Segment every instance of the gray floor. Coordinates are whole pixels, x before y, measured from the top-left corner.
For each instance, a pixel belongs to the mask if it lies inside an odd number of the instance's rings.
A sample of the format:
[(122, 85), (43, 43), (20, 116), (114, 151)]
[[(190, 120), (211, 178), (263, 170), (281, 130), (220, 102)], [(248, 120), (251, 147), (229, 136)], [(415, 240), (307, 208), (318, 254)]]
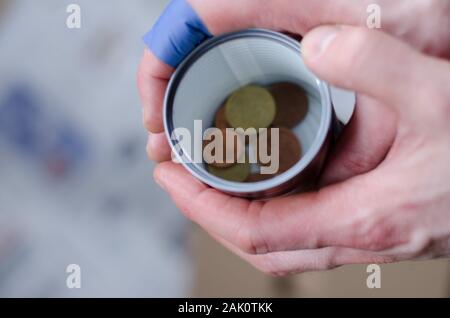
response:
[[(79, 30), (69, 30), (66, 26), (66, 6), (72, 2), (55, 0), (38, 1), (14, 0), (3, 14), (0, 23), (0, 296), (54, 296), (58, 297), (73, 296), (181, 296), (186, 293), (190, 268), (189, 258), (185, 250), (185, 222), (165, 195), (152, 180), (152, 165), (145, 156), (146, 135), (141, 125), (141, 114), (135, 83), (136, 67), (144, 47), (140, 39), (160, 13), (167, 1), (80, 0), (83, 27)], [(72, 263), (81, 265), (82, 289), (67, 289), (65, 267)]]

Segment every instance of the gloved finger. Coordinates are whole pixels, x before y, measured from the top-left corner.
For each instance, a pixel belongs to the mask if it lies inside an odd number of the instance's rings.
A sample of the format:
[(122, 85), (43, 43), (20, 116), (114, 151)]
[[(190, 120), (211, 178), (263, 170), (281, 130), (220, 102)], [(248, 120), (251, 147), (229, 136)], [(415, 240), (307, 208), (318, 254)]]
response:
[[(386, 32), (399, 37), (421, 50), (434, 54), (448, 56), (448, 44), (444, 43), (448, 36), (448, 28), (439, 27), (449, 22), (446, 14), (435, 14), (441, 12), (446, 12), (448, 5), (443, 1), (435, 1), (424, 6), (421, 0), (409, 1), (407, 9), (403, 2), (399, 3), (389, 0), (379, 0), (374, 3), (363, 1), (335, 0), (279, 0), (275, 1), (249, 0), (173, 0), (151, 31), (145, 36), (144, 40), (160, 59), (175, 67), (191, 52), (194, 47), (210, 36), (247, 28), (258, 27), (304, 35), (308, 31), (317, 26), (327, 24), (342, 24), (366, 27), (372, 11), (371, 6), (376, 5), (383, 14), (382, 18), (381, 29)], [(434, 19), (430, 23), (429, 14), (433, 14)], [(411, 13), (416, 19), (407, 19)]]
[(188, 2), (184, 0), (173, 0), (167, 7), (153, 27), (151, 31), (146, 34), (143, 39), (152, 52), (161, 60), (167, 64), (175, 68), (195, 47), (206, 39), (211, 36), (208, 30), (196, 12)]
[(326, 23), (343, 23), (360, 25), (364, 23), (367, 15), (365, 4), (357, 2), (350, 2), (346, 0), (317, 0), (313, 1), (305, 0), (296, 1), (288, 0), (267, 1), (251, 0), (211, 0), (207, 1), (197, 0), (173, 0), (150, 31), (144, 37), (144, 41), (159, 59), (176, 68), (182, 60), (199, 44), (209, 37), (231, 31), (253, 27), (260, 27), (300, 34), (304, 33), (314, 26)]

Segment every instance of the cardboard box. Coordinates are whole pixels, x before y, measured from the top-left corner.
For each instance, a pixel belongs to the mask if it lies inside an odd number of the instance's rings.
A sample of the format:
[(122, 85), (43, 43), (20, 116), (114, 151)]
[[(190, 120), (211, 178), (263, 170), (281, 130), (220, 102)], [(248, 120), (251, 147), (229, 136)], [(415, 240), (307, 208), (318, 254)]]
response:
[(214, 241), (203, 231), (195, 227), (192, 233), (192, 249), (195, 269), (193, 286), (191, 296), (196, 297), (450, 297), (450, 261), (447, 259), (431, 261), (409, 262), (381, 265), (381, 289), (367, 289), (366, 281), (369, 274), (366, 271), (367, 265), (354, 265), (341, 267), (330, 271), (306, 273), (285, 278), (274, 278), (264, 275)]

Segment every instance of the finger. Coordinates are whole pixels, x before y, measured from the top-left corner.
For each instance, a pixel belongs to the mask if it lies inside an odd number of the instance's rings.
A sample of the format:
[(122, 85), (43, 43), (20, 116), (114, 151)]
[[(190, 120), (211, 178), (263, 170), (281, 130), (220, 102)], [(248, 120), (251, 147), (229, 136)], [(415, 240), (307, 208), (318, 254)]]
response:
[[(308, 67), (321, 78), (337, 86), (366, 94), (390, 106), (394, 106), (396, 110), (406, 116), (411, 116), (415, 104), (429, 103), (429, 89), (434, 89), (427, 79), (431, 69), (437, 68), (431, 59), (414, 50), (404, 43), (384, 33), (364, 28), (345, 26), (325, 26), (315, 29), (306, 35), (303, 41), (302, 52)], [(418, 117), (416, 112), (413, 117)]]
[[(287, 0), (276, 1), (240, 0), (225, 1), (219, 0), (202, 1), (196, 0), (173, 0), (168, 6), (149, 32), (143, 37), (144, 41), (154, 54), (167, 64), (175, 67), (198, 45), (206, 39), (214, 35), (218, 35), (222, 33), (252, 27), (263, 27), (295, 33), (307, 30), (310, 25), (319, 24), (331, 19), (336, 23), (361, 23), (365, 8), (362, 3), (350, 3), (344, 0), (293, 1)], [(325, 11), (333, 12), (333, 14), (324, 14)], [(328, 10), (323, 10), (324, 5)]]
[(393, 262), (394, 258), (371, 252), (348, 248), (344, 248), (330, 247), (318, 249), (281, 252), (275, 252), (262, 255), (257, 255), (247, 254), (231, 243), (221, 237), (214, 234), (209, 234), (216, 240), (230, 251), (249, 263), (263, 273), (273, 276), (283, 276), (297, 274), (312, 271), (320, 271), (329, 270), (343, 265), (354, 264), (377, 264)]
[(167, 161), (171, 159), (171, 149), (169, 145), (164, 132), (162, 133), (156, 133), (158, 134), (149, 133), (146, 149), (149, 159), (154, 161), (159, 162)]
[[(345, 0), (302, 1), (302, 6), (292, 1), (277, 1), (275, 5), (274, 1), (257, 1), (253, 0), (241, 1), (197, 1), (193, 0), (189, 2), (206, 22), (207, 26), (216, 34), (231, 30), (241, 29), (247, 26), (255, 26), (286, 30), (295, 33), (305, 31), (313, 25), (326, 22), (332, 16), (335, 23), (352, 23), (366, 9), (361, 5), (351, 5)], [(139, 69), (138, 78), (138, 84), (143, 107), (143, 118), (144, 124), (148, 131), (155, 133), (163, 132), (162, 108), (164, 95), (169, 77), (173, 72), (171, 65), (175, 66), (194, 48), (196, 43), (189, 43), (192, 41), (196, 42), (203, 38), (203, 34), (197, 36), (198, 28), (204, 23), (198, 21), (182, 2), (178, 1), (170, 5), (159, 21), (165, 23), (156, 23), (153, 29), (146, 37), (146, 42), (157, 54), (146, 50)], [(179, 15), (179, 19), (194, 19), (194, 21), (180, 21), (175, 25), (173, 17)], [(325, 14), (324, 5), (332, 14)], [(187, 17), (183, 16), (187, 12), (175, 10), (186, 10), (190, 12)], [(267, 11), (275, 13), (269, 15)], [(291, 12), (297, 12), (294, 16)], [(313, 21), (310, 17), (314, 17)]]
[(173, 72), (173, 68), (162, 62), (147, 49), (145, 51), (139, 67), (137, 78), (139, 92), (143, 109), (143, 119), (144, 125), (148, 131), (155, 133), (159, 133), (164, 130), (163, 121), (163, 114), (162, 110), (163, 106), (164, 96), (168, 83), (169, 78)]
[(384, 160), (392, 145), (396, 136), (397, 124), (396, 114), (390, 108), (371, 98), (363, 95), (358, 95), (356, 108), (351, 120), (342, 133), (337, 143), (333, 148), (326, 164), (319, 183), (321, 187), (346, 180), (356, 175), (362, 174), (374, 169)]
[[(208, 231), (214, 232), (233, 241), (233, 237), (238, 236), (239, 229), (243, 226), (242, 222), (246, 222), (245, 212), (250, 210), (250, 201), (230, 196), (209, 187), (199, 181), (189, 174), (181, 165), (170, 162), (166, 162), (158, 165), (154, 172), (154, 176), (157, 183), (170, 194), (175, 203), (187, 218), (198, 224)], [(263, 202), (254, 202), (255, 210), (259, 209)], [(216, 218), (225, 218), (229, 220), (222, 222)]]
[[(231, 0), (227, 1), (219, 0), (188, 0), (199, 14), (210, 31), (215, 34), (253, 27), (260, 27), (303, 35), (313, 28), (327, 24), (339, 24), (366, 27), (371, 16), (373, 16), (374, 4), (382, 13), (382, 22), (379, 29), (400, 38), (425, 52), (439, 56), (448, 56), (450, 46), (448, 29), (449, 21), (447, 13), (449, 5), (447, 1), (434, 1), (423, 6), (423, 0), (409, 1), (406, 5), (403, 1), (379, 0), (370, 2), (366, 1), (332, 0), (279, 0), (275, 1), (267, 0)], [(433, 16), (433, 21), (430, 21), (429, 16)], [(407, 19), (413, 15), (415, 19)]]
[(365, 25), (367, 15), (366, 11), (367, 7), (364, 3), (359, 1), (337, 0), (317, 0), (313, 1), (305, 0), (296, 1), (288, 0), (267, 1), (253, 0), (232, 0), (228, 1), (218, 0), (211, 0), (207, 1), (199, 0), (190, 0), (188, 1), (199, 15), (211, 33), (216, 34), (254, 27), (258, 27), (303, 34), (313, 27), (323, 24), (346, 24)]
[[(325, 24), (343, 24), (361, 26), (366, 26), (371, 15), (370, 4), (365, 1), (331, 0), (300, 0), (296, 1), (288, 0), (232, 0), (228, 1), (216, 0), (174, 0), (169, 5), (152, 29), (144, 38), (148, 46), (166, 63), (175, 67), (200, 43), (209, 36), (251, 27), (262, 27), (302, 35), (314, 27)], [(413, 15), (418, 19), (408, 22), (405, 16), (408, 11), (402, 5), (398, 7), (390, 1), (378, 0), (376, 6), (383, 12), (391, 12), (383, 16), (382, 30), (398, 36), (420, 48), (437, 54), (442, 53), (447, 46), (442, 44), (442, 39), (446, 39), (447, 32), (434, 32), (436, 36), (431, 39), (417, 36), (417, 30), (435, 30), (429, 27), (429, 22), (427, 18), (430, 14), (427, 10), (416, 10)], [(443, 15), (435, 18), (434, 25), (441, 25), (447, 18)], [(422, 7), (414, 3), (411, 8)], [(437, 11), (434, 7), (430, 12)]]
[[(359, 249), (382, 250), (397, 244), (398, 235), (389, 228), (380, 226), (375, 222), (368, 222), (367, 218), (374, 208), (379, 206), (380, 199), (384, 194), (377, 188), (368, 183), (366, 175), (353, 178), (345, 182), (330, 186), (319, 191), (289, 197), (277, 198), (266, 202), (245, 200), (227, 195), (204, 185), (192, 176), (181, 166), (167, 161), (157, 166), (154, 173), (156, 181), (167, 190), (176, 204), (187, 217), (208, 231), (213, 232), (247, 252), (253, 254), (264, 254), (269, 252), (300, 249), (313, 249), (330, 246), (350, 247)], [(380, 181), (375, 178), (371, 178), (374, 185)]]

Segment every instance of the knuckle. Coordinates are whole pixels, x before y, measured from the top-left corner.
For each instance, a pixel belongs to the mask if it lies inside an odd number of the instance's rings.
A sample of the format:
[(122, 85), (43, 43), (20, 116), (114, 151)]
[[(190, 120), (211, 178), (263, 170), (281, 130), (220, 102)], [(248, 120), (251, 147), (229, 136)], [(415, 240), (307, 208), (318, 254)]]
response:
[(242, 226), (238, 231), (236, 237), (237, 244), (240, 248), (240, 249), (246, 253), (254, 255), (257, 254), (265, 254), (269, 252), (268, 246), (264, 238), (260, 233), (259, 229), (255, 226)]
[(153, 151), (151, 145), (150, 140), (149, 140), (146, 145), (146, 152), (148, 159), (153, 160), (154, 160)]
[(160, 113), (154, 112), (153, 113), (147, 108), (143, 108), (142, 117), (142, 122), (144, 127), (148, 132), (155, 133), (155, 134), (160, 133), (164, 131), (164, 126), (162, 116)]
[(285, 264), (282, 264), (282, 260), (280, 260), (280, 258), (275, 255), (267, 254), (269, 255), (266, 255), (262, 256), (261, 262), (260, 262), (254, 266), (264, 274), (275, 278), (284, 277), (290, 275), (295, 273), (291, 270), (287, 270)]
[(404, 252), (409, 255), (413, 258), (419, 258), (423, 255), (429, 255), (432, 257), (439, 257), (439, 245), (437, 241), (433, 237), (430, 232), (424, 229), (419, 229), (421, 230), (416, 230), (412, 232), (408, 237), (407, 244), (406, 242)]
[(144, 128), (148, 131), (151, 132), (153, 131), (153, 122), (152, 117), (147, 113), (149, 112), (143, 111), (142, 119)]
[(266, 265), (262, 265), (256, 268), (264, 274), (264, 275), (276, 278), (278, 277), (282, 277), (287, 275), (287, 273), (283, 271), (278, 270)]
[(254, 255), (257, 254), (261, 254), (263, 253), (264, 245), (262, 241), (257, 237), (251, 231), (247, 229), (243, 229), (241, 230), (240, 230), (238, 235), (236, 236), (237, 244), (240, 248), (240, 249), (246, 253)]
[(323, 251), (317, 257), (313, 259), (308, 263), (303, 266), (302, 272), (313, 271), (325, 271), (333, 269), (339, 266), (338, 261), (338, 249), (332, 247), (328, 247), (321, 250)]
[(323, 271), (331, 270), (338, 267), (340, 265), (338, 265), (335, 257), (333, 256), (335, 255), (330, 255), (326, 257), (323, 262), (322, 262), (315, 267), (316, 270)]
[(399, 231), (396, 225), (387, 217), (382, 217), (377, 220), (369, 225), (367, 229), (366, 233), (359, 233), (362, 235), (360, 239), (362, 243), (362, 248), (372, 251), (381, 251), (386, 250), (395, 246), (400, 243), (399, 240)]
[(236, 243), (240, 249), (248, 254), (254, 255), (257, 254), (266, 254), (272, 251), (268, 244), (268, 239), (265, 234), (263, 230), (266, 219), (262, 217), (262, 210), (260, 202), (251, 202), (246, 206), (247, 212), (247, 217), (242, 222), (239, 226), (237, 230), (235, 235)]

